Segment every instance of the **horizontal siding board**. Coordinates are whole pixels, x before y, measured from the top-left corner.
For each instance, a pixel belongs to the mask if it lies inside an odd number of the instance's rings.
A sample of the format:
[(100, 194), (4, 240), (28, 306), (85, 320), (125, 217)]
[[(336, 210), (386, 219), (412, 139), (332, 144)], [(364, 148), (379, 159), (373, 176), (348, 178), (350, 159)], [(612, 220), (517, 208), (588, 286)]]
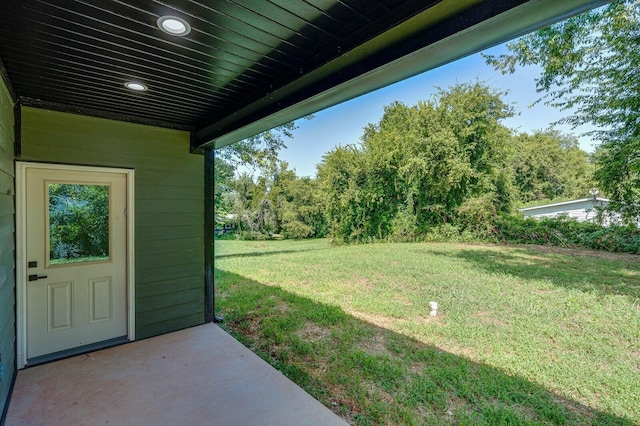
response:
[(125, 122), (116, 122), (118, 126), (108, 133), (102, 133), (96, 132), (96, 127), (106, 128), (113, 126), (114, 120), (93, 117), (77, 116), (72, 114), (31, 107), (23, 107), (22, 110), (25, 114), (25, 124), (32, 123), (40, 124), (42, 125), (33, 127), (42, 129), (45, 126), (50, 128), (54, 131), (66, 132), (65, 126), (72, 126), (68, 129), (74, 132), (67, 135), (70, 139), (79, 138), (86, 136), (91, 136), (92, 140), (101, 141), (99, 140), (107, 141), (112, 140), (118, 144), (126, 145), (126, 142), (122, 141), (122, 136), (131, 137), (136, 137), (136, 146), (131, 148), (134, 150), (144, 151), (143, 146), (152, 146), (155, 144), (153, 140), (143, 140), (150, 131), (157, 135), (164, 140), (178, 140), (180, 139), (175, 130), (161, 128)]
[(13, 273), (9, 273), (15, 269), (15, 244), (13, 224), (13, 218), (8, 216), (0, 216), (0, 276), (2, 276), (5, 271), (7, 277), (9, 276), (13, 277)]
[(12, 236), (10, 237), (6, 237), (0, 238), (0, 244), (4, 245), (0, 249), (0, 261), (2, 265), (2, 273), (0, 273), (0, 285), (9, 285), (13, 288), (14, 280), (14, 263), (15, 253), (12, 247), (14, 243)]
[[(10, 214), (6, 214), (4, 215), (0, 215), (0, 236), (13, 235), (14, 233), (14, 215)], [(0, 195), (0, 202), (5, 202), (6, 200), (8, 205), (13, 205), (13, 197), (6, 195)]]
[(144, 226), (141, 224), (136, 229), (136, 238), (142, 241), (159, 241), (170, 240), (178, 238), (199, 238), (203, 236), (204, 229), (202, 225), (190, 225)]
[[(0, 235), (0, 279), (0, 285), (10, 284), (13, 288), (15, 263), (14, 237), (12, 229), (3, 229)], [(0, 225), (4, 227), (4, 224)], [(12, 301), (13, 297), (11, 297)]]
[(14, 178), (12, 175), (8, 174), (3, 171), (0, 171), (0, 194), (8, 195), (12, 196), (14, 193)]
[(141, 313), (169, 307), (179, 304), (183, 304), (197, 302), (203, 303), (204, 295), (204, 291), (200, 288), (196, 288), (197, 289), (182, 290), (178, 292), (172, 293), (170, 299), (172, 304), (168, 304), (168, 297), (164, 294), (157, 295), (143, 298), (136, 298), (136, 303), (137, 311)]
[[(9, 277), (13, 277), (14, 262), (15, 256), (15, 252), (14, 248), (15, 244), (12, 220), (12, 217), (0, 216), (0, 265), (2, 265), (0, 271), (0, 276)], [(6, 219), (8, 218), (12, 221)]]
[(5, 194), (0, 193), (0, 216), (9, 216), (13, 222), (14, 206), (14, 201), (13, 196), (5, 193)]
[[(140, 178), (138, 183), (141, 187), (151, 185), (160, 185), (176, 187), (177, 186), (181, 186), (194, 187), (195, 179), (200, 178), (204, 183), (204, 179), (196, 173), (191, 173), (179, 174), (174, 171), (172, 172), (163, 171), (161, 168), (156, 171), (145, 170), (144, 173), (140, 173)], [(200, 168), (204, 168), (203, 164)]]
[[(142, 165), (146, 165), (141, 171), (141, 185), (164, 185), (187, 186), (200, 176), (197, 170), (198, 166), (203, 164), (202, 161), (179, 161), (179, 157), (174, 161), (164, 161), (152, 164), (153, 159), (148, 157), (127, 155), (120, 153), (110, 155), (99, 150), (93, 150), (90, 144), (85, 141), (81, 143), (69, 144), (64, 147), (51, 146), (45, 143), (36, 143), (23, 146), (23, 156), (35, 161), (70, 162), (77, 164), (100, 165), (104, 166), (136, 169)], [(32, 135), (24, 134), (22, 138), (33, 137)], [(163, 178), (162, 182), (157, 182), (158, 177)], [(119, 149), (115, 145), (113, 149)], [(174, 182), (170, 179), (178, 179)], [(127, 147), (122, 147), (125, 151)]]
[(3, 98), (0, 101), (0, 116), (4, 118), (0, 120), (0, 133), (12, 134), (15, 125), (14, 120), (14, 104), (10, 101), (5, 103), (5, 92), (1, 91), (4, 93), (0, 93), (0, 98)]
[(12, 156), (14, 141), (14, 119), (13, 108), (2, 108), (0, 105), (0, 117), (5, 118), (0, 120), (0, 153), (4, 156), (8, 157), (8, 159), (13, 159), (13, 154)]
[[(179, 138), (166, 138), (167, 132), (156, 132), (153, 127), (143, 126), (147, 132), (122, 132), (99, 136), (90, 132), (78, 131), (73, 125), (69, 130), (62, 127), (57, 130), (58, 123), (39, 122), (35, 119), (28, 119), (23, 124), (22, 130), (25, 137), (34, 141), (34, 149), (42, 149), (48, 145), (46, 142), (48, 138), (61, 139), (71, 131), (74, 135), (69, 135), (62, 148), (67, 148), (71, 146), (80, 147), (94, 153), (107, 154), (115, 158), (120, 158), (128, 149), (134, 163), (136, 159), (153, 158), (159, 160), (167, 160), (162, 155), (175, 154), (175, 147), (181, 144)], [(163, 140), (163, 144), (153, 144), (143, 141), (136, 146), (131, 147), (126, 141), (135, 141), (141, 138), (148, 138), (150, 134)], [(48, 133), (42, 126), (53, 126)], [(146, 154), (146, 150), (156, 149), (159, 151)], [(28, 115), (28, 109), (24, 106), (23, 113)], [(110, 120), (103, 120), (107, 123), (114, 123)], [(110, 152), (110, 147), (115, 150)]]
[(14, 168), (14, 164), (13, 157), (5, 153), (5, 155), (0, 155), (0, 173), (2, 173), (10, 176), (13, 177), (15, 176)]
[[(0, 157), (2, 157), (2, 163), (5, 164), (13, 160), (13, 156), (14, 142), (13, 133), (7, 133), (0, 129)], [(0, 170), (10, 171), (13, 168), (0, 168)]]
[(203, 197), (202, 192), (202, 188), (198, 186), (171, 186), (167, 185), (163, 186), (155, 185), (138, 185), (139, 191), (136, 195), (136, 200), (160, 200), (168, 198), (175, 200), (198, 200), (202, 203)]
[[(40, 145), (33, 144), (23, 147), (23, 155), (34, 160), (43, 161), (49, 159), (56, 162), (71, 161), (78, 164), (100, 165), (111, 167), (117, 167), (134, 169), (142, 165), (146, 166), (140, 170), (144, 179), (141, 183), (145, 185), (160, 185), (152, 179), (158, 176), (166, 177), (167, 176), (179, 179), (173, 186), (189, 186), (188, 181), (182, 178), (195, 179), (200, 175), (197, 170), (198, 166), (204, 164), (200, 161), (180, 161), (179, 157), (172, 161), (166, 161), (151, 163), (153, 159), (149, 157), (120, 154), (109, 155), (99, 150), (94, 150), (86, 143), (79, 143), (62, 147), (52, 147), (44, 143)], [(163, 181), (162, 185), (172, 185), (172, 181)]]
[(136, 208), (136, 212), (140, 214), (151, 214), (161, 212), (164, 214), (169, 213), (196, 213), (202, 215), (204, 214), (204, 204), (202, 199), (196, 200), (173, 200), (169, 201), (165, 200), (161, 200), (137, 199)]
[(203, 289), (203, 280), (199, 277), (185, 277), (181, 278), (158, 281), (147, 284), (142, 283), (136, 287), (136, 298), (142, 299), (142, 298), (173, 293), (185, 290), (190, 290), (198, 288)]
[[(3, 364), (5, 369), (9, 368), (13, 365), (10, 363), (5, 364), (4, 355), (9, 356), (13, 354), (13, 345), (15, 337), (14, 338), (13, 331), (15, 322), (13, 314), (15, 307), (15, 299), (13, 295), (15, 285), (12, 274), (4, 277), (0, 278), (0, 311), (2, 314), (2, 320), (3, 328), (0, 332), (0, 349), (3, 345), (5, 349), (3, 352)], [(0, 408), (2, 405), (2, 399), (0, 399)], [(5, 326), (10, 330), (4, 330)], [(3, 383), (0, 380), (0, 385)]]
[[(192, 177), (197, 176), (197, 170), (193, 169), (194, 165), (201, 164), (201, 161), (191, 160), (182, 156), (194, 154), (173, 152), (167, 154), (168, 158), (174, 155), (174, 160), (169, 162), (167, 158), (154, 162), (154, 158), (150, 156), (145, 156), (143, 151), (138, 155), (126, 155), (127, 149), (126, 145), (113, 144), (112, 148), (117, 151), (112, 155), (96, 147), (95, 142), (88, 139), (78, 141), (70, 140), (61, 146), (52, 146), (46, 143), (46, 139), (33, 144), (25, 145), (23, 155), (52, 158), (58, 161), (69, 157), (85, 161), (92, 160), (98, 165), (108, 161), (107, 167), (116, 164), (120, 167), (129, 168), (144, 165), (144, 172), (160, 172), (166, 175), (178, 176), (185, 173)], [(62, 137), (65, 133), (53, 132), (49, 135)], [(23, 137), (32, 137), (25, 129)], [(151, 133), (148, 137), (158, 137)]]
[(138, 339), (142, 339), (194, 326), (199, 325), (204, 323), (204, 312), (178, 318), (174, 318), (168, 321), (161, 322), (143, 326), (136, 326), (136, 335)]
[[(140, 241), (136, 240), (136, 244), (135, 251), (137, 255), (171, 253), (184, 253), (188, 252), (199, 253), (203, 258), (203, 252), (201, 248), (204, 242), (204, 238), (190, 238), (188, 239), (178, 239), (162, 241), (163, 242), (155, 241), (151, 242), (145, 241)], [(156, 262), (154, 263), (159, 266), (163, 266)]]
[(178, 253), (142, 254), (138, 255), (137, 260), (138, 263), (137, 270), (144, 274), (148, 272), (153, 273), (151, 272), (157, 269), (157, 264), (162, 264), (165, 268), (188, 264), (195, 264), (194, 267), (198, 267), (201, 263), (201, 259), (194, 259), (192, 252), (182, 252)]
[(22, 160), (58, 163), (74, 165), (114, 167), (128, 168), (133, 169), (133, 165), (128, 161), (120, 162), (115, 159), (89, 151), (85, 151), (83, 148), (58, 148), (44, 145), (40, 146), (24, 143), (28, 138), (23, 133), (22, 156)]
[(174, 225), (180, 226), (191, 225), (197, 225), (204, 226), (204, 215), (196, 213), (160, 213), (154, 214), (149, 213), (145, 214), (136, 214), (137, 225), (144, 227), (168, 227)]
[[(8, 136), (13, 135), (14, 121), (13, 110), (13, 106), (11, 102), (0, 102), (0, 117), (4, 117), (0, 121), (0, 135), (4, 135)], [(8, 138), (0, 136), (0, 149), (2, 149), (6, 152), (9, 152), (9, 147), (6, 139), (13, 139), (12, 137)], [(5, 94), (3, 92), (0, 96), (1, 97)]]
[[(198, 269), (203, 265), (201, 262), (194, 263), (168, 266), (164, 265), (160, 268), (159, 267), (151, 268), (141, 268), (140, 270), (136, 270), (136, 282), (140, 281), (140, 284), (158, 281), (164, 279), (170, 279), (188, 277), (193, 276), (194, 271)], [(158, 265), (158, 263), (154, 261), (154, 265)]]
[[(13, 124), (10, 125), (0, 119), (0, 123), (6, 123), (4, 124), (0, 124), (0, 153), (12, 159), (12, 155), (14, 143), (14, 133)], [(13, 122), (13, 114), (12, 112), (8, 116)], [(0, 112), (0, 114), (7, 114), (4, 112)]]
[(136, 326), (147, 326), (156, 322), (160, 322), (191, 315), (204, 312), (203, 300), (196, 300), (181, 304), (173, 304), (163, 308), (140, 312), (137, 309), (136, 322)]
[(127, 168), (135, 170), (136, 336), (142, 337), (203, 322), (204, 304), (204, 157), (189, 153), (190, 135), (186, 132), (25, 107), (22, 111), (22, 156), (23, 160)]
[[(14, 282), (12, 275), (4, 276), (0, 276), (0, 312), (12, 312), (15, 306), (15, 301), (11, 294), (13, 292)], [(13, 318), (5, 318), (7, 325), (12, 326), (15, 324)], [(3, 333), (0, 331), (0, 335)]]

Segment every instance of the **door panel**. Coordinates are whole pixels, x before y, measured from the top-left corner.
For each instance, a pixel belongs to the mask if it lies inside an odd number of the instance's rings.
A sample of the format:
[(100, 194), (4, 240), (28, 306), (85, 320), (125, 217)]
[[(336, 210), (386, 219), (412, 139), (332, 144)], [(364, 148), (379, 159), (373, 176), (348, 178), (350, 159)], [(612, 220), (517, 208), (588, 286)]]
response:
[(90, 299), (90, 322), (95, 323), (103, 321), (110, 321), (112, 318), (112, 293), (113, 293), (111, 277), (89, 279)]
[(26, 188), (26, 251), (28, 263), (26, 296), (27, 314), (27, 355), (28, 359), (120, 337), (127, 335), (127, 290), (126, 273), (127, 247), (126, 224), (127, 176), (123, 173), (95, 172), (27, 167), (25, 176)]
[(73, 282), (62, 282), (64, 283), (47, 284), (48, 292), (47, 306), (48, 314), (48, 325), (47, 329), (49, 333), (55, 332), (68, 329), (72, 327), (72, 320), (73, 302), (72, 298), (73, 292)]

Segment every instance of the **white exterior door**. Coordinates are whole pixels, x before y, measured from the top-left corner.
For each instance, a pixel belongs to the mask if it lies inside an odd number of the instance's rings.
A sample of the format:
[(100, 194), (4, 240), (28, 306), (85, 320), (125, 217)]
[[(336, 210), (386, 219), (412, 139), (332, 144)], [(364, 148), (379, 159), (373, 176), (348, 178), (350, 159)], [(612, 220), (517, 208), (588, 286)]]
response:
[(121, 173), (40, 167), (36, 168), (25, 167), (25, 252), (26, 344), (26, 358), (32, 359), (121, 337), (126, 338), (128, 329), (127, 276), (127, 173)]

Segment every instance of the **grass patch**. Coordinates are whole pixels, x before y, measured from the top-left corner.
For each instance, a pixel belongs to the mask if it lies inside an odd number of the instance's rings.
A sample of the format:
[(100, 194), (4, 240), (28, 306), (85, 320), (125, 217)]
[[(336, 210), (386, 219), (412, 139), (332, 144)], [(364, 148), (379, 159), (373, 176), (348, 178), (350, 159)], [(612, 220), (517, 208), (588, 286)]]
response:
[[(379, 244), (333, 247), (324, 240), (306, 241), (216, 241), (216, 280), (219, 312), (225, 316), (224, 327), (238, 339), (352, 424), (640, 424), (640, 264), (638, 256), (602, 254), (533, 246), (514, 247), (454, 244)], [(439, 302), (438, 317), (430, 317), (428, 302), (432, 300)]]

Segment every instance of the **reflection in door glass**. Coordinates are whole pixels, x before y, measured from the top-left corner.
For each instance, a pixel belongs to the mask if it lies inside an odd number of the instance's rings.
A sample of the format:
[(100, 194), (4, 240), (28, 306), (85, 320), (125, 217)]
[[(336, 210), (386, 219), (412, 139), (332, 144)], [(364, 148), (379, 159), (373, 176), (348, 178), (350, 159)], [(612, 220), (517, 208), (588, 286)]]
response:
[(92, 185), (53, 183), (48, 183), (49, 209), (49, 250), (50, 264), (58, 264), (97, 261), (108, 259), (109, 251), (109, 185)]

